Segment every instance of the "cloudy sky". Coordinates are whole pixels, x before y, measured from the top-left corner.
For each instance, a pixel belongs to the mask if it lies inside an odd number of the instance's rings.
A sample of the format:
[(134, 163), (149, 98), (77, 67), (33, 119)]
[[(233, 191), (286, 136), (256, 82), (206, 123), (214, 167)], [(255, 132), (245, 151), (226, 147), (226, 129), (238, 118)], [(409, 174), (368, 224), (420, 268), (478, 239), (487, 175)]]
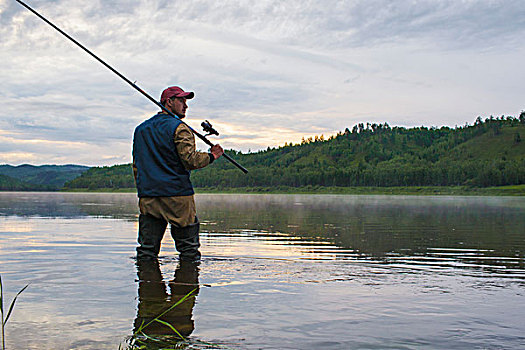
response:
[[(473, 123), (477, 116), (518, 115), (525, 107), (525, 0), (477, 1), (395, 1), (223, 0), (168, 1), (164, 0), (66, 0), (27, 0), (28, 4), (78, 40), (155, 98), (169, 85), (178, 85), (197, 94), (190, 104), (187, 122), (198, 130), (202, 119), (209, 119), (222, 135), (212, 139), (225, 147), (244, 151), (264, 149), (315, 135), (331, 135), (361, 122), (388, 123), (392, 126), (452, 126)], [(158, 108), (115, 75), (13, 0), (0, 0), (0, 163), (111, 165), (130, 162), (133, 129), (143, 120), (155, 114)]]

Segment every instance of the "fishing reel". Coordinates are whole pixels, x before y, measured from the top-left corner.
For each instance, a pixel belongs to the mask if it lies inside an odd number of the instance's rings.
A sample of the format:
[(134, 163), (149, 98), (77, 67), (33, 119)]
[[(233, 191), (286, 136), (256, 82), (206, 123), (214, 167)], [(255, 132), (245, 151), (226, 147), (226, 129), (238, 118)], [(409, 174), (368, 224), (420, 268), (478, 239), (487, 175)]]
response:
[(203, 128), (204, 132), (208, 133), (204, 136), (208, 136), (213, 135), (219, 136), (219, 133), (212, 127), (211, 123), (207, 120), (205, 120), (205, 121), (201, 123), (201, 125)]

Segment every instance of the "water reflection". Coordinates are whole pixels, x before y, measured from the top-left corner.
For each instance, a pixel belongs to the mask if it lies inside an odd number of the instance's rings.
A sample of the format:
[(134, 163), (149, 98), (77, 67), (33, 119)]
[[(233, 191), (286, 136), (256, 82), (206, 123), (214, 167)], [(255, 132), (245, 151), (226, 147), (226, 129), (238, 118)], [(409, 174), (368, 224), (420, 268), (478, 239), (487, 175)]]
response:
[[(370, 260), (393, 267), (397, 266), (404, 267), (445, 271), (449, 269), (459, 269), (467, 271), (479, 270), (511, 277), (525, 278), (525, 199), (518, 197), (447, 197), (379, 196), (304, 195), (216, 195), (198, 194), (196, 199), (199, 215), (202, 219), (202, 232), (209, 245), (219, 246), (224, 239), (247, 238), (272, 245), (300, 251), (305, 259)], [(135, 221), (137, 216), (137, 199), (134, 193), (121, 194), (73, 193), (1, 193), (0, 198), (0, 215), (11, 216), (73, 217), (86, 216), (122, 218)], [(247, 247), (246, 254), (250, 254), (251, 247)]]
[(291, 245), (304, 252), (304, 258), (371, 261), (392, 268), (396, 267), (445, 273), (459, 269), (468, 273), (494, 273), (510, 277), (525, 278), (524, 262), (525, 242), (525, 200), (521, 198), (469, 197), (361, 196), (275, 196), (240, 196), (222, 201), (211, 200), (201, 209), (201, 217), (209, 219), (202, 226), (210, 235), (227, 236), (235, 235), (251, 237), (258, 240), (265, 240), (275, 245)]
[[(0, 271), (10, 299), (27, 283), (32, 284), (21, 296), (9, 321), (7, 349), (117, 349), (139, 325), (150, 321), (199, 284), (212, 287), (200, 289), (197, 304), (195, 296), (165, 315), (164, 319), (190, 338), (190, 349), (209, 349), (209, 342), (237, 349), (316, 349), (389, 348), (408, 349), (523, 348), (525, 329), (523, 324), (525, 273), (523, 253), (525, 249), (525, 198), (266, 195), (197, 195), (197, 203), (202, 223), (203, 260), (199, 268), (178, 266), (172, 242), (163, 245), (160, 264), (136, 265), (133, 259), (137, 229), (137, 200), (134, 194), (0, 193)], [(151, 336), (176, 342), (173, 330), (156, 322), (146, 329)]]
[(132, 218), (137, 216), (137, 198), (135, 193), (73, 193), (51, 192), (0, 192), (0, 216), (25, 216), (74, 218), (87, 216), (121, 218)]
[[(180, 261), (176, 269), (174, 279), (166, 283), (162, 276), (158, 261), (144, 260), (137, 260), (138, 288), (138, 300), (137, 315), (134, 322), (134, 334), (144, 324), (143, 333), (150, 337), (165, 336), (178, 338), (176, 333), (169, 326), (164, 323), (153, 321), (157, 318), (173, 327), (184, 337), (188, 336), (194, 331), (193, 310), (199, 290), (199, 269), (197, 264), (184, 261)], [(177, 302), (193, 291), (188, 298), (178, 305), (173, 307)], [(145, 343), (149, 339), (143, 339)]]

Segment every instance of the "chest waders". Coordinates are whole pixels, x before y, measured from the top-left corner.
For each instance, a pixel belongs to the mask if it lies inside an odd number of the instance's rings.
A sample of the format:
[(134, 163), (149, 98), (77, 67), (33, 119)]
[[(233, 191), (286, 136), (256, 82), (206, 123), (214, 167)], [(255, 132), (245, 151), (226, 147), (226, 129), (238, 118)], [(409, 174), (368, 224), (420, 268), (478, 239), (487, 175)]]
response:
[[(161, 218), (157, 218), (151, 215), (143, 214), (139, 214), (139, 233), (138, 242), (140, 246), (137, 249), (137, 259), (157, 259), (160, 250), (161, 242), (164, 236), (168, 222)], [(198, 250), (200, 246), (199, 236), (200, 224), (196, 216), (194, 223), (184, 227), (179, 227), (174, 224), (170, 224), (171, 235), (175, 243), (175, 247), (179, 254), (180, 261), (189, 261), (194, 262), (200, 260), (201, 254)]]

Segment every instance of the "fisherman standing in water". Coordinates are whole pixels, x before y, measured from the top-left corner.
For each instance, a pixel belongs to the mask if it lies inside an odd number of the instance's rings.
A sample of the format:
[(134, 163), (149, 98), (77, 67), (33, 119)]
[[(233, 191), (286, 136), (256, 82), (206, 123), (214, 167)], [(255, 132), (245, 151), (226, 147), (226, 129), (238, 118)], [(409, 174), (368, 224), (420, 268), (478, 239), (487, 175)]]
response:
[(135, 129), (133, 144), (133, 169), (139, 200), (140, 209), (137, 254), (137, 259), (157, 259), (167, 223), (170, 223), (171, 231), (180, 260), (191, 261), (199, 261), (201, 255), (199, 251), (199, 222), (196, 215), (193, 187), (190, 180), (190, 170), (202, 168), (210, 164), (224, 153), (219, 144), (212, 146), (209, 153), (196, 151), (195, 138), (190, 128), (181, 121), (185, 116), (188, 107), (186, 102), (194, 97), (194, 92), (185, 92), (180, 87), (172, 86), (162, 91), (160, 103), (179, 118), (176, 118), (162, 111), (142, 123)]

